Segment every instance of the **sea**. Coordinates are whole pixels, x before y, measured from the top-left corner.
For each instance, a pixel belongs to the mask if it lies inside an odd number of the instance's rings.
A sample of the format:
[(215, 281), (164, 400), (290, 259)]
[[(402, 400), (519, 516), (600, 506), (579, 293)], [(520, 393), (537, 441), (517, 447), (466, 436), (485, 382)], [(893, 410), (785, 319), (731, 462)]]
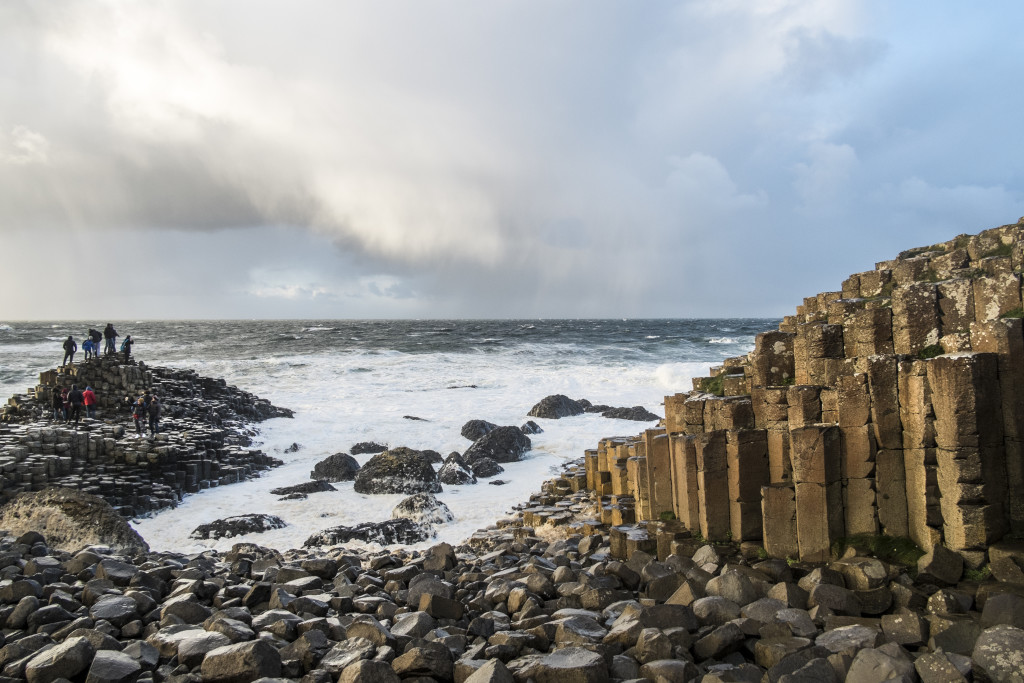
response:
[[(527, 417), (532, 406), (550, 393), (617, 407), (642, 406), (663, 417), (663, 396), (691, 389), (691, 378), (706, 374), (709, 367), (753, 349), (755, 334), (777, 327), (778, 319), (736, 319), (592, 320), (327, 320), (165, 321), (0, 321), (0, 400), (36, 385), (39, 373), (61, 364), (62, 342), (70, 333), (80, 344), (87, 330), (112, 322), (120, 334), (134, 337), (134, 357), (150, 365), (193, 369), (202, 375), (216, 377), (294, 411), (294, 419), (278, 418), (258, 424), (257, 446), (285, 463), (253, 480), (187, 495), (176, 508), (130, 522), (154, 550), (197, 552), (210, 548), (225, 550), (241, 540), (282, 549), (299, 548), (311, 534), (329, 527), (387, 520), (404, 495), (357, 495), (351, 482), (334, 484), (338, 491), (317, 493), (304, 500), (279, 500), (270, 489), (306, 482), (316, 462), (365, 441), (441, 452), (464, 451), (471, 443), (459, 434), (464, 423), (474, 418), (516, 427), (533, 418), (545, 431), (531, 436), (532, 449), (521, 462), (504, 464), (500, 487), (481, 479), (476, 485), (448, 486), (437, 497), (452, 511), (455, 521), (436, 527), (436, 536), (420, 546), (446, 541), (455, 545), (510, 513), (567, 462), (579, 458), (603, 437), (637, 434), (657, 423), (624, 421), (588, 414), (556, 420)], [(189, 538), (199, 524), (246, 513), (268, 513), (280, 517), (287, 526), (264, 533), (213, 541)], [(357, 455), (360, 465), (373, 456)]]

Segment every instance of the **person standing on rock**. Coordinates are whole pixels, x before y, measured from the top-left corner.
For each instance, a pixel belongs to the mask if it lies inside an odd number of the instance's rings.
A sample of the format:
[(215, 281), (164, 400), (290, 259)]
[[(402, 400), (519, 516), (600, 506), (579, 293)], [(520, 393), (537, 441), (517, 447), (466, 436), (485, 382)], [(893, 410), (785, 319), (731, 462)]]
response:
[(121, 349), (124, 354), (124, 362), (125, 364), (129, 363), (131, 351), (131, 348), (134, 342), (130, 334), (126, 336), (121, 345)]
[(65, 386), (62, 389), (60, 393), (62, 406), (62, 414), (64, 422), (68, 421), (70, 410), (70, 402), (69, 400), (70, 388)]
[(76, 429), (80, 418), (81, 410), (84, 402), (83, 392), (77, 388), (77, 384), (73, 384), (68, 395), (68, 399), (71, 411), (70, 413), (69, 420), (73, 418)]
[(89, 328), (88, 335), (92, 342), (93, 353), (94, 357), (98, 358), (100, 354), (103, 340), (103, 334), (99, 331), (93, 328)]
[(103, 332), (103, 336), (105, 340), (105, 348), (104, 350), (105, 354), (116, 354), (115, 340), (119, 336), (111, 323), (108, 322)]
[(159, 431), (159, 421), (161, 413), (161, 405), (157, 397), (155, 395), (150, 398), (148, 409), (150, 435), (155, 436)]
[(65, 352), (62, 367), (69, 363), (73, 364), (73, 357), (78, 348), (77, 344), (70, 334), (63, 344), (63, 348)]
[(95, 418), (96, 400), (95, 394), (90, 386), (87, 386), (85, 391), (83, 393), (83, 401), (86, 411), (86, 416), (90, 418)]
[(144, 431), (145, 420), (147, 415), (147, 407), (143, 397), (139, 397), (132, 407), (132, 414), (135, 424), (137, 433), (139, 436), (143, 435)]
[(82, 344), (82, 350), (84, 351), (85, 357), (87, 361), (91, 358), (92, 354), (93, 346), (91, 339), (88, 337), (86, 337)]
[(64, 400), (58, 388), (54, 387), (52, 391), (51, 405), (53, 410), (53, 420), (56, 421), (64, 418)]

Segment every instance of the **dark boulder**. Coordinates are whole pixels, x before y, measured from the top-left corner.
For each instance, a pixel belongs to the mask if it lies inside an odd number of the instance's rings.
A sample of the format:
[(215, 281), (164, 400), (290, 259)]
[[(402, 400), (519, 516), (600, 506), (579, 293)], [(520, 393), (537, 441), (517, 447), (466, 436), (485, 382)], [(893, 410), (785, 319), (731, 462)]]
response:
[(424, 418), (418, 417), (419, 416), (408, 415), (404, 415), (403, 418), (408, 420), (415, 421), (429, 421)]
[(473, 463), (472, 467), (472, 471), (475, 477), (480, 478), (488, 478), (504, 472), (504, 468), (491, 458), (480, 458)]
[(385, 545), (418, 543), (431, 537), (431, 531), (426, 527), (407, 518), (401, 518), (386, 521), (361, 523), (353, 527), (339, 526), (326, 529), (310, 536), (304, 543), (304, 547), (332, 546), (347, 543), (354, 540)]
[(231, 538), (237, 536), (255, 533), (262, 533), (266, 531), (285, 527), (286, 523), (280, 518), (273, 515), (256, 513), (230, 517), (216, 520), (210, 523), (201, 525), (191, 532), (190, 538), (199, 539), (210, 539)]
[(532, 446), (530, 439), (519, 428), (512, 426), (502, 426), (490, 431), (471, 445), (463, 455), (463, 459), (468, 463), (472, 464), (480, 458), (490, 458), (499, 463), (518, 461)]
[(439, 452), (429, 449), (425, 449), (420, 451), (421, 455), (426, 458), (428, 462), (432, 464), (437, 463), (442, 463), (444, 459)]
[(299, 451), (303, 447), (295, 441), (291, 445), (284, 449), (284, 453), (294, 453)]
[(392, 511), (392, 519), (406, 518), (421, 524), (443, 524), (454, 520), (454, 516), (446, 505), (430, 493), (417, 493), (401, 501)]
[(635, 421), (656, 421), (662, 419), (657, 415), (652, 413), (641, 406), (636, 406), (629, 408), (612, 408), (602, 411), (601, 415), (606, 418), (630, 420)]
[(418, 451), (404, 447), (398, 447), (377, 455), (370, 459), (360, 470), (355, 479), (354, 489), (357, 493), (374, 494), (396, 493), (413, 494), (422, 492), (439, 493), (442, 489), (433, 468), (426, 458)]
[(359, 469), (359, 465), (355, 458), (343, 452), (339, 452), (332, 455), (316, 464), (310, 475), (310, 479), (332, 482), (350, 481), (354, 479)]
[(527, 414), (531, 417), (537, 417), (555, 419), (582, 414), (585, 409), (583, 404), (564, 395), (559, 394), (547, 396), (535, 405)]
[(452, 452), (444, 462), (437, 474), (439, 480), (442, 484), (449, 485), (461, 485), (476, 484), (476, 479), (472, 470), (458, 452)]
[(500, 486), (508, 483), (507, 481), (499, 479), (495, 479), (487, 483), (490, 485)]
[(464, 424), (460, 432), (463, 437), (471, 441), (475, 441), (499, 426), (495, 424), (484, 420), (474, 419)]
[(351, 447), (350, 452), (354, 455), (373, 453), (373, 454), (380, 453), (387, 450), (387, 446), (379, 444), (375, 442), (360, 442)]
[(520, 429), (523, 433), (527, 435), (543, 433), (544, 430), (535, 422), (531, 420), (522, 425)]
[(277, 488), (270, 490), (270, 494), (284, 496), (294, 494), (305, 494), (328, 491), (335, 491), (335, 488), (325, 481), (316, 480), (296, 485)]

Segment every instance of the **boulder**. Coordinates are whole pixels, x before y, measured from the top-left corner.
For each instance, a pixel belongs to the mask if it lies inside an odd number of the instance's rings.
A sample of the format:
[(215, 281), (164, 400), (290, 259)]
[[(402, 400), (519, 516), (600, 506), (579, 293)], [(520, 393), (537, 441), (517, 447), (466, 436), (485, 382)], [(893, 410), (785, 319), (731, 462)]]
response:
[(559, 419), (565, 417), (578, 415), (584, 413), (585, 407), (581, 402), (571, 399), (564, 395), (558, 394), (547, 396), (532, 407), (528, 414), (531, 417), (538, 417), (552, 419)]
[(41, 491), (20, 493), (0, 509), (0, 527), (15, 537), (31, 530), (42, 533), (50, 548), (74, 553), (89, 545), (104, 545), (129, 554), (148, 552), (149, 546), (130, 525), (102, 498), (73, 489), (58, 487), (49, 487)]
[(640, 406), (612, 408), (608, 409), (601, 412), (602, 417), (614, 419), (620, 419), (634, 421), (656, 421), (662, 419), (657, 415)]
[(333, 527), (316, 533), (307, 538), (303, 545), (305, 547), (333, 546), (351, 542), (355, 540), (383, 545), (408, 544), (418, 543), (431, 537), (432, 533), (428, 528), (407, 518), (402, 518), (379, 522), (362, 523), (353, 527), (341, 526)]
[(473, 463), (472, 468), (473, 475), (478, 478), (488, 478), (504, 472), (504, 468), (499, 465), (491, 458), (481, 458)]
[(418, 451), (404, 447), (400, 447), (386, 451), (371, 458), (360, 470), (355, 479), (354, 489), (357, 493), (374, 494), (398, 493), (411, 494), (424, 492), (431, 493), (438, 493), (442, 490), (432, 466), (424, 456)]
[(210, 539), (231, 538), (237, 536), (256, 533), (262, 533), (269, 530), (282, 528), (287, 525), (280, 517), (267, 514), (258, 513), (230, 517), (217, 520), (199, 526), (191, 532), (190, 538), (197, 539)]
[(458, 452), (452, 452), (437, 473), (438, 480), (443, 484), (448, 485), (464, 485), (476, 483), (476, 478), (468, 464), (462, 458)]
[(429, 493), (418, 493), (403, 500), (392, 510), (392, 519), (408, 518), (417, 523), (429, 525), (434, 524), (442, 524), (455, 520), (449, 508), (442, 502), (438, 501), (434, 495)]
[(96, 652), (95, 648), (86, 637), (75, 637), (67, 639), (62, 643), (40, 653), (31, 658), (25, 667), (25, 678), (31, 683), (48, 683), (59, 678), (71, 679), (88, 669)]
[(475, 419), (469, 421), (464, 424), (460, 432), (463, 437), (471, 441), (475, 441), (499, 426), (495, 424), (484, 420)]
[(523, 433), (527, 435), (543, 433), (544, 430), (534, 421), (530, 420), (523, 424), (520, 429)]
[(275, 488), (269, 491), (273, 495), (285, 496), (297, 494), (306, 495), (312, 493), (338, 490), (326, 481), (320, 480), (315, 480), (291, 486)]
[(379, 444), (375, 442), (359, 442), (351, 447), (350, 453), (354, 455), (367, 454), (371, 453), (375, 454), (383, 452), (387, 450), (387, 446)]
[(90, 683), (130, 683), (136, 680), (142, 671), (141, 663), (125, 652), (110, 650), (102, 650), (97, 652), (90, 666), (86, 679)]
[(1024, 630), (1006, 625), (998, 625), (985, 630), (977, 640), (972, 655), (976, 669), (994, 683), (1015, 683), (1021, 681), (1024, 670)]
[(317, 463), (310, 475), (310, 479), (332, 482), (353, 481), (359, 469), (359, 465), (355, 458), (343, 452), (338, 452)]
[(207, 653), (201, 664), (201, 674), (204, 681), (224, 683), (247, 683), (263, 677), (276, 677), (281, 674), (282, 660), (278, 650), (266, 640), (258, 639), (253, 641), (232, 644), (217, 648)]
[(962, 556), (944, 546), (935, 544), (927, 553), (918, 560), (918, 581), (935, 583), (941, 585), (956, 585), (962, 576), (964, 563)]
[(471, 445), (462, 456), (467, 463), (473, 464), (478, 459), (487, 457), (501, 463), (518, 461), (532, 446), (531, 440), (516, 427), (508, 426), (502, 426), (490, 431)]

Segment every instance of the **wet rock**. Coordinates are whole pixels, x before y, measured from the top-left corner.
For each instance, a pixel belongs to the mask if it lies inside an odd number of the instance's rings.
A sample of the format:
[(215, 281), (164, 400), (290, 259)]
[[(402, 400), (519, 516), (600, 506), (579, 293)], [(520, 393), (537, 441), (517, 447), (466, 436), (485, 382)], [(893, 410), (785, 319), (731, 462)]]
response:
[(641, 406), (636, 406), (628, 408), (611, 408), (601, 412), (602, 417), (614, 419), (619, 419), (635, 421), (656, 421), (662, 419), (657, 415), (652, 413)]
[(217, 520), (213, 522), (199, 526), (191, 532), (190, 538), (199, 539), (210, 539), (231, 538), (237, 536), (264, 532), (269, 530), (282, 528), (286, 526), (285, 522), (280, 518), (274, 515), (264, 514), (247, 514)]
[(426, 525), (443, 524), (454, 520), (454, 516), (446, 505), (430, 493), (419, 493), (402, 500), (392, 511), (392, 519), (407, 518), (417, 523)]
[(490, 485), (498, 486), (505, 485), (509, 482), (499, 479), (495, 479), (488, 482), (489, 486)]
[(485, 457), (475, 461), (472, 466), (472, 472), (475, 478), (487, 478), (492, 477), (504, 472), (504, 468), (499, 465), (494, 459)]
[(316, 463), (310, 475), (310, 479), (333, 482), (353, 481), (360, 468), (355, 458), (345, 452), (338, 452)]
[(148, 552), (149, 546), (128, 523), (102, 498), (72, 489), (56, 487), (50, 487), (41, 491), (20, 493), (0, 509), (0, 528), (6, 529), (10, 534), (19, 535), (29, 531), (35, 531), (42, 534), (51, 548), (74, 552), (91, 545), (107, 546), (127, 553)]
[(556, 395), (549, 395), (533, 406), (528, 414), (531, 417), (538, 417), (552, 419), (559, 419), (565, 417), (578, 415), (584, 413), (584, 406), (578, 401), (571, 399), (564, 395), (558, 394)]
[(476, 483), (476, 478), (468, 464), (462, 458), (460, 454), (456, 452), (452, 452), (444, 462), (437, 474), (438, 479), (442, 484), (449, 485), (467, 485)]
[(462, 457), (468, 463), (472, 465), (478, 460), (484, 458), (490, 458), (499, 463), (514, 462), (520, 460), (525, 453), (531, 449), (532, 445), (530, 439), (517, 428), (509, 426), (502, 426), (491, 430), (476, 441), (466, 450)]
[(417, 416), (409, 415), (404, 415), (403, 418), (412, 421), (429, 421), (424, 418), (423, 418)]
[(413, 494), (422, 492), (433, 493), (441, 493), (441, 486), (431, 465), (418, 451), (403, 447), (399, 447), (374, 456), (361, 468), (355, 479), (354, 490), (358, 493), (374, 494), (395, 493)]
[(337, 675), (356, 662), (363, 660), (371, 659), (375, 653), (376, 647), (372, 641), (359, 637), (350, 637), (334, 646), (324, 655), (318, 666), (329, 673)]
[(286, 447), (283, 452), (286, 453), (295, 453), (302, 449), (302, 446), (296, 442), (293, 442), (290, 446)]
[(318, 492), (333, 491), (338, 490), (325, 480), (316, 480), (295, 485), (277, 488), (270, 490), (270, 494), (282, 496), (298, 494), (306, 495)]
[(465, 438), (471, 441), (475, 441), (499, 426), (495, 424), (484, 420), (475, 419), (467, 422), (463, 425), (460, 434)]
[(352, 527), (344, 526), (333, 527), (313, 534), (304, 542), (303, 547), (315, 547), (341, 545), (355, 540), (383, 545), (403, 544), (407, 545), (421, 542), (431, 537), (431, 530), (408, 519), (403, 518), (379, 522), (367, 522)]
[(544, 430), (534, 421), (530, 420), (523, 424), (520, 429), (524, 434), (529, 435), (538, 434), (543, 433)]
[(352, 455), (371, 454), (381, 453), (387, 450), (387, 446), (374, 442), (359, 442), (351, 447), (349, 451)]

